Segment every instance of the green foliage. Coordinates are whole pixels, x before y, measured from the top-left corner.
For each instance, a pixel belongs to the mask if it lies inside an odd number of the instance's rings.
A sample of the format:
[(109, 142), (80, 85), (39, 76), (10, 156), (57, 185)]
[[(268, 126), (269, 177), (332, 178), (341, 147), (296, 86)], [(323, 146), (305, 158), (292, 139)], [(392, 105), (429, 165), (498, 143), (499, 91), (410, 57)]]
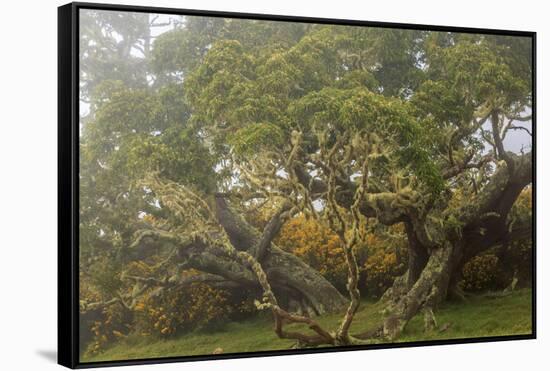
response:
[(373, 73), (382, 88), (382, 94), (389, 96), (394, 96), (407, 97), (416, 89), (419, 83), (423, 78), (423, 72), (420, 67), (420, 62), (417, 57), (421, 53), (422, 31), (417, 31), (393, 29), (368, 29), (364, 32), (368, 34), (367, 38), (370, 48), (375, 56), (376, 64)]
[(102, 259), (91, 264), (87, 272), (89, 276), (84, 276), (83, 280), (89, 279), (89, 284), (97, 289), (97, 290), (103, 297), (108, 299), (117, 295), (118, 291), (122, 287), (122, 283), (120, 279), (120, 267), (114, 260), (106, 259)]
[(281, 129), (273, 124), (263, 123), (258, 123), (256, 124), (252, 124), (240, 129), (228, 137), (228, 143), (232, 145), (237, 153), (244, 155), (251, 155), (265, 149), (273, 149), (280, 148), (284, 143), (284, 135)]
[(422, 181), (436, 194), (443, 189), (443, 181), (439, 170), (425, 147), (428, 141), (427, 134), (414, 119), (410, 112), (410, 107), (407, 103), (395, 98), (388, 98), (363, 88), (342, 89), (326, 88), (318, 92), (311, 93), (294, 103), (290, 108), (293, 120), (314, 127), (331, 127), (340, 132), (354, 132), (363, 130), (372, 133), (376, 133), (385, 140), (386, 145), (393, 149), (394, 160), (398, 162), (400, 167), (407, 169)]
[(449, 77), (449, 81), (456, 90), (466, 99), (474, 102), (483, 102), (487, 101), (497, 105), (496, 99), (505, 100), (498, 103), (508, 106), (526, 96), (527, 88), (525, 81), (514, 76), (510, 68), (491, 47), (484, 41), (468, 40), (457, 43), (454, 48), (448, 48), (441, 52), (443, 60), (442, 64), (446, 69), (445, 74)]

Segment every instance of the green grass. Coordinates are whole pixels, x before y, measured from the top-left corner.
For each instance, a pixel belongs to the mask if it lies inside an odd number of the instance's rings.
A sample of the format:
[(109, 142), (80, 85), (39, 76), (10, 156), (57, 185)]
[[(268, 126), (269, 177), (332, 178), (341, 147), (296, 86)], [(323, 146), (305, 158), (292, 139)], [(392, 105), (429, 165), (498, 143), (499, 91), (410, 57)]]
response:
[[(215, 332), (193, 332), (170, 340), (156, 340), (140, 337), (129, 337), (113, 345), (103, 352), (91, 357), (84, 357), (81, 361), (86, 362), (143, 358), (151, 358), (211, 354), (215, 348), (223, 348), (223, 353), (246, 352), (287, 349), (292, 346), (292, 341), (279, 339), (274, 333), (270, 316), (259, 316), (244, 322), (234, 322), (226, 324)], [(526, 334), (531, 334), (531, 289), (521, 289), (505, 297), (470, 297), (466, 303), (445, 303), (435, 313), (438, 326), (451, 325), (445, 332), (434, 331), (429, 333), (424, 332), (422, 315), (413, 318), (398, 341), (402, 342), (428, 340), (449, 339)], [(351, 333), (358, 333), (370, 329), (382, 319), (380, 304), (365, 301), (356, 315)], [(329, 315), (317, 319), (320, 323), (328, 328), (334, 329), (341, 319), (341, 315)], [(299, 329), (300, 325), (292, 325), (287, 328)]]

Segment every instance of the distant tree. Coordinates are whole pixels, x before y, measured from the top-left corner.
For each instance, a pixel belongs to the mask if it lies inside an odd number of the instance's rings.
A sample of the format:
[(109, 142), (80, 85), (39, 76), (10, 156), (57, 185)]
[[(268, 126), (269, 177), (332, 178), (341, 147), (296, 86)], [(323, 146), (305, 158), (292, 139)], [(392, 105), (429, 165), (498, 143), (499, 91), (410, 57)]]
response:
[(80, 98), (82, 102), (90, 103), (93, 112), (93, 105), (92, 98), (98, 94), (94, 92), (96, 87), (107, 81), (122, 81), (127, 88), (143, 88), (155, 82), (152, 67), (152, 58), (151, 54), (156, 30), (162, 27), (167, 28), (171, 27), (176, 28), (180, 25), (179, 16), (171, 16), (169, 21), (159, 21), (159, 15), (133, 12), (121, 12), (91, 9), (81, 12), (79, 26), (80, 37), (79, 41), (80, 51)]

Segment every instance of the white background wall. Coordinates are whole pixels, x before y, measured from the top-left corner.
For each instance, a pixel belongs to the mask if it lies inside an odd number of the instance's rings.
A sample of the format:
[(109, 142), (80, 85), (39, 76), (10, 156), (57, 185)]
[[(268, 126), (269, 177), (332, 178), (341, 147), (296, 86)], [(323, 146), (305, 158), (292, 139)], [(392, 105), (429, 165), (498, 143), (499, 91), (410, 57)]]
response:
[[(55, 363), (56, 341), (56, 111), (56, 58), (57, 6), (64, 2), (56, 0), (3, 1), (0, 19), (0, 322), (0, 370), (38, 370), (61, 369)], [(236, 0), (159, 0), (120, 1), (128, 4), (320, 17), (537, 31), (538, 35), (538, 218), (538, 340), (445, 346), (276, 357), (132, 367), (126, 370), (219, 370), (221, 366), (225, 370), (325, 370), (354, 367), (364, 370), (480, 370), (533, 370), (548, 369), (550, 361), (550, 323), (548, 319), (550, 267), (545, 212), (550, 212), (550, 178), (545, 162), (550, 160), (550, 128), (546, 124), (550, 110), (543, 105), (548, 99), (547, 90), (550, 86), (547, 69), (550, 61), (550, 27), (544, 0), (489, 1), (485, 0), (426, 1), (416, 0), (388, 1), (350, 0), (322, 1), (272, 0), (268, 1)]]

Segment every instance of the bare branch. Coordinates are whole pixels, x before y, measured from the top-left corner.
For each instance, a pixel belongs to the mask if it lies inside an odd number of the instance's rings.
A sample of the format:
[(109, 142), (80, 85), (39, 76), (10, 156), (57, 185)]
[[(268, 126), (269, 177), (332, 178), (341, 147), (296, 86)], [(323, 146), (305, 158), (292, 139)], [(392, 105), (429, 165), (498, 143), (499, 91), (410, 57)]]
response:
[(472, 150), (464, 159), (461, 164), (458, 164), (450, 168), (444, 170), (442, 175), (444, 179), (449, 179), (458, 175), (464, 172), (464, 170), (473, 169), (479, 169), (488, 163), (494, 160), (493, 156), (489, 154), (482, 157), (478, 162), (472, 163), (470, 162), (473, 157), (474, 153)]
[(532, 135), (531, 131), (527, 128), (522, 126), (511, 126), (507, 129), (510, 130), (522, 130), (526, 132), (529, 136), (533, 136)]
[(498, 158), (503, 159), (506, 163), (511, 171), (512, 173), (514, 169), (514, 162), (505, 150), (503, 144), (502, 139), (500, 132), (500, 118), (498, 112), (493, 110), (491, 114), (491, 120), (493, 140), (497, 151)]

